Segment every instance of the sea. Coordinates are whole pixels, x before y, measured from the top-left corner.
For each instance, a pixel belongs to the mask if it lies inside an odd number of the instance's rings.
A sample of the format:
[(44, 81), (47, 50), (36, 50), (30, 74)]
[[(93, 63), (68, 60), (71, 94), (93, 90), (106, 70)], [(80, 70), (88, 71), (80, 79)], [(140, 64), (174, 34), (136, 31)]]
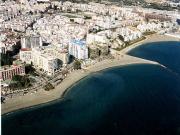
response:
[(91, 74), (70, 87), (63, 100), (57, 100), (46, 104), (40, 105), (30, 108), (24, 109), (8, 114), (2, 115), (2, 135), (180, 135), (180, 42), (168, 41), (170, 42), (154, 42), (145, 44), (135, 48), (128, 53), (130, 55), (158, 62), (164, 66), (149, 64), (135, 64), (111, 68)]

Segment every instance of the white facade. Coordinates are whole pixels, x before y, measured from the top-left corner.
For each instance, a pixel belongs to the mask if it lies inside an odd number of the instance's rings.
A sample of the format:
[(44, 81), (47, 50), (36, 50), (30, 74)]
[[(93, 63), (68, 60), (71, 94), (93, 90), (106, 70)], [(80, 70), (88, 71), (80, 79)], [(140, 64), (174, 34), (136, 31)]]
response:
[(86, 41), (87, 44), (90, 44), (96, 42), (102, 43), (106, 43), (108, 41), (106, 35), (102, 34), (104, 35), (91, 34), (87, 34)]
[(22, 37), (21, 40), (21, 48), (33, 48), (42, 46), (42, 40), (40, 36), (24, 36), (26, 37)]
[(138, 25), (137, 27), (141, 32), (152, 31), (156, 31), (160, 30), (162, 25), (160, 23), (156, 23), (152, 22), (153, 23), (143, 23)]
[(32, 58), (32, 54), (31, 49), (21, 49), (19, 55), (20, 53), (20, 60), (29, 64), (31, 63)]
[(6, 53), (6, 49), (5, 44), (0, 41), (0, 53), (1, 53), (5, 54)]
[(125, 28), (121, 28), (117, 29), (117, 33), (123, 37), (125, 42), (131, 41), (139, 38), (142, 37), (142, 32), (141, 32), (137, 29), (133, 27), (123, 27)]
[(20, 60), (29, 64), (32, 62), (35, 68), (40, 69), (49, 75), (53, 75), (57, 69), (58, 70), (62, 65), (66, 65), (68, 63), (69, 59), (68, 59), (69, 57), (66, 51), (61, 51), (57, 48), (53, 47), (46, 47), (48, 48), (43, 47), (42, 48), (38, 48), (26, 49), (28, 48), (22, 49), (20, 51)]
[(88, 48), (85, 42), (86, 41), (74, 40), (71, 42), (70, 41), (69, 48), (69, 54), (73, 56), (78, 59), (88, 59)]
[(38, 50), (39, 48), (36, 50), (37, 49), (32, 49), (32, 62), (35, 67), (42, 70), (46, 73), (48, 74), (46, 75), (52, 75), (54, 74), (57, 69), (58, 71), (59, 66), (58, 63), (58, 59), (52, 56), (48, 56), (48, 55), (42, 53)]

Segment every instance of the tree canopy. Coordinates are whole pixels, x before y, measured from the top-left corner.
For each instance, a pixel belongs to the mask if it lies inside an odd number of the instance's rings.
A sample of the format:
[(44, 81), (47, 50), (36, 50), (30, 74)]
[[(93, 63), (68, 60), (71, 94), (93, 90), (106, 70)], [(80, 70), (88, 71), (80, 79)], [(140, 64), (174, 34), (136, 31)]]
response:
[(80, 61), (76, 60), (75, 61), (73, 64), (74, 69), (81, 69), (81, 65)]
[(33, 74), (35, 72), (35, 68), (31, 65), (33, 64), (28, 64), (26, 65), (25, 66), (25, 73), (28, 74)]
[(23, 76), (19, 75), (15, 75), (14, 77), (13, 75), (12, 81), (15, 81), (9, 85), (12, 87), (20, 88), (25, 87), (25, 88), (31, 86), (32, 85), (30, 80), (28, 76), (26, 75)]
[(13, 60), (14, 59), (10, 57), (9, 53), (3, 54), (1, 52), (1, 58), (0, 56), (1, 62), (1, 66), (8, 65), (12, 65)]

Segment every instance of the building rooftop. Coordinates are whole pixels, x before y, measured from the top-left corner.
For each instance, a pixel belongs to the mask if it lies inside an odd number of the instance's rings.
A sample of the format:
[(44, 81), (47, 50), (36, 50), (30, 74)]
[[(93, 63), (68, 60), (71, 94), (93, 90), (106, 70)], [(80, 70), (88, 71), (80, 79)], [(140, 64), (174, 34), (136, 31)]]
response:
[(86, 45), (86, 41), (85, 40), (81, 40), (75, 39), (71, 41), (72, 44), (81, 46), (85, 46)]
[(0, 71), (9, 70), (17, 67), (23, 65), (21, 64), (17, 63), (19, 64), (14, 64), (9, 66), (9, 65), (2, 66), (0, 67)]

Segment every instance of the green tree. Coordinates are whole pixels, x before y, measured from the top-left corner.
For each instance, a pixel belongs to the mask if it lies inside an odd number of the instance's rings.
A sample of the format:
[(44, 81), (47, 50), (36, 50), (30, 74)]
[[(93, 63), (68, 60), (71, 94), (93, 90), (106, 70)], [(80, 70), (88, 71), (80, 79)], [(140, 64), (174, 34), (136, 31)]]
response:
[(77, 70), (77, 69), (81, 69), (81, 62), (77, 60), (73, 63), (73, 68)]
[(121, 35), (119, 35), (119, 39), (124, 42), (124, 37)]
[(13, 76), (12, 80), (15, 81), (21, 81), (22, 77), (21, 75), (16, 75), (14, 76)]
[(1, 52), (1, 58), (0, 56), (1, 62), (1, 66), (8, 65), (10, 66), (11, 64), (12, 66), (13, 58), (11, 58), (9, 53), (3, 54)]
[(14, 81), (12, 85), (16, 87), (17, 88), (26, 87), (24, 88), (31, 86), (31, 82), (28, 76), (26, 75), (23, 76), (19, 75), (15, 75), (14, 77), (13, 75), (12, 81)]
[(33, 64), (28, 64), (26, 65), (25, 66), (25, 73), (28, 74), (33, 74), (35, 72), (35, 68), (31, 65)]

